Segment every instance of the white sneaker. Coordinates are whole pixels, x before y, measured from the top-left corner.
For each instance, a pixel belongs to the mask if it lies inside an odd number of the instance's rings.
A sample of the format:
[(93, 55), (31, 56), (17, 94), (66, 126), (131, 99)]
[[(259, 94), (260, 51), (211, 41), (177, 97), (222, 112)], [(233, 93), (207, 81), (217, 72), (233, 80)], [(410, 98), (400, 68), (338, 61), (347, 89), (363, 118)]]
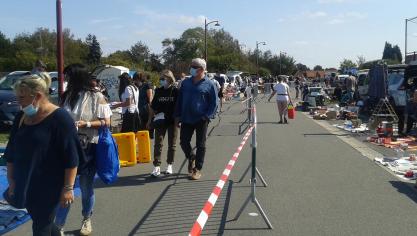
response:
[(165, 172), (165, 173), (170, 175), (174, 173), (173, 172), (172, 164), (168, 164), (167, 168)]
[(153, 177), (156, 177), (160, 175), (160, 167), (159, 166), (155, 166), (151, 174)]
[(62, 228), (60, 228), (60, 234), (61, 236), (65, 236), (64, 229)]
[(85, 236), (90, 235), (92, 232), (91, 218), (90, 217), (88, 218), (84, 218), (83, 222), (82, 220), (82, 225), (80, 231), (80, 235)]

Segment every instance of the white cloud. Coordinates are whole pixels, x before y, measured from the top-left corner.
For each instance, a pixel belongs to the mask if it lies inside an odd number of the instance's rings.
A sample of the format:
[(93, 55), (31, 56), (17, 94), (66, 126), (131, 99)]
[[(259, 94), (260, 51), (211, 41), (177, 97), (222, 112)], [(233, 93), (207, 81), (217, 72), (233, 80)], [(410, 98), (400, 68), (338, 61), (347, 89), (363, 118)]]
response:
[(178, 14), (168, 14), (162, 13), (152, 10), (141, 7), (139, 7), (133, 12), (137, 15), (148, 18), (148, 20), (159, 21), (164, 21), (175, 22), (179, 24), (186, 25), (199, 25), (204, 24), (205, 16), (200, 15), (198, 16), (176, 15)]
[(168, 17), (167, 16), (166, 14), (159, 13), (155, 11), (141, 7), (137, 7), (137, 9), (133, 12), (137, 15), (150, 18), (151, 19), (162, 20)]
[(356, 12), (348, 12), (346, 13), (341, 15), (342, 17), (347, 18), (362, 19), (367, 18), (368, 15), (364, 13)]
[(346, 23), (351, 22), (357, 20), (362, 20), (368, 17), (368, 15), (364, 13), (357, 12), (351, 11), (353, 12), (348, 12), (339, 14), (337, 15), (332, 19), (328, 21), (327, 22), (327, 23), (332, 25)]
[(205, 17), (201, 15), (196, 17), (181, 15), (179, 16), (170, 16), (175, 19), (176, 19), (177, 22), (182, 24), (193, 25), (199, 25), (204, 24)]
[(341, 19), (336, 18), (334, 19), (333, 19), (327, 22), (329, 24), (333, 25), (345, 23), (345, 21)]
[(115, 18), (114, 16), (114, 18), (98, 19), (93, 19), (88, 22), (91, 24), (99, 24), (108, 23), (116, 20), (120, 18)]
[(315, 18), (326, 17), (327, 15), (327, 13), (322, 11), (319, 11), (315, 12), (311, 12), (307, 13), (307, 16), (311, 18)]

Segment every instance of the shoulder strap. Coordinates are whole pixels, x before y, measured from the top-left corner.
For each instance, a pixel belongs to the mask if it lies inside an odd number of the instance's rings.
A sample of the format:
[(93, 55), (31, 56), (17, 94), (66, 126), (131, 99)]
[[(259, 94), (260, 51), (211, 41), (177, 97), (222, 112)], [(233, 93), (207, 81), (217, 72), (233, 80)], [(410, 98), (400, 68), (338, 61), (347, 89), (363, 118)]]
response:
[(133, 99), (136, 105), (135, 93), (135, 90), (133, 86), (131, 85), (129, 85), (128, 88), (130, 88), (132, 92)]
[(25, 115), (24, 113), (20, 119), (18, 127), (19, 129), (23, 123), (25, 116)]

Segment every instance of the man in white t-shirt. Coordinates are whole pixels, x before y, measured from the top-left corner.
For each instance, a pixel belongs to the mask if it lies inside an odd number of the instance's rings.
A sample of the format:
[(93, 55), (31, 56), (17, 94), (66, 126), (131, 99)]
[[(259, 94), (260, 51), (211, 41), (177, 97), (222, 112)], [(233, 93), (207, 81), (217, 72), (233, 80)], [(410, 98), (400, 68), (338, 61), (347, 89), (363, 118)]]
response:
[(291, 98), (289, 95), (289, 86), (285, 83), (283, 81), (282, 77), (278, 77), (278, 82), (273, 88), (273, 92), (269, 98), (268, 101), (270, 101), (272, 97), (276, 94), (277, 94), (276, 100), (277, 102), (278, 111), (280, 119), (279, 124), (285, 123), (286, 125), (288, 122), (286, 115), (287, 117), (288, 101), (291, 105), (292, 103)]

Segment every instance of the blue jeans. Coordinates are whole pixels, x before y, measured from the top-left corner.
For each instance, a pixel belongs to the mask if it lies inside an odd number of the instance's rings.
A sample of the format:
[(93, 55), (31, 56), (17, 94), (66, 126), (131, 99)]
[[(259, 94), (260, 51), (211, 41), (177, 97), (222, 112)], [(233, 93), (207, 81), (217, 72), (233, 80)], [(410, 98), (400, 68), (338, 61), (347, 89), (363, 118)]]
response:
[[(94, 178), (96, 173), (95, 169), (91, 169), (80, 175), (79, 176), (79, 182), (81, 191), (82, 205), (82, 215), (86, 218), (90, 217), (92, 214), (95, 201), (94, 190), (93, 186), (94, 182)], [(59, 206), (56, 214), (55, 223), (58, 227), (62, 228), (65, 224), (67, 216), (70, 210), (70, 206), (64, 208)]]

